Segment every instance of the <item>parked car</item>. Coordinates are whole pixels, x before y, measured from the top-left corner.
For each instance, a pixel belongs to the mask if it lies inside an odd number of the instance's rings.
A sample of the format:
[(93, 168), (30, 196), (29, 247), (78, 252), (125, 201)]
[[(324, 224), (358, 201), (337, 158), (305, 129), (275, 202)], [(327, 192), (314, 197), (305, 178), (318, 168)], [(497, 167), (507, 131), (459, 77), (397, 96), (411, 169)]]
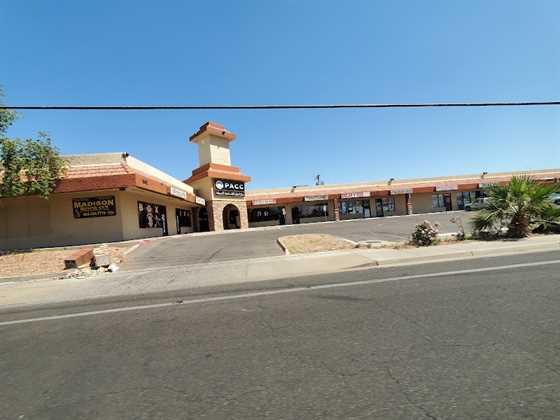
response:
[(467, 211), (479, 210), (484, 208), (487, 207), (488, 203), (488, 198), (486, 197), (480, 197), (471, 202), (467, 202), (463, 208)]
[(560, 193), (555, 193), (550, 196), (550, 199), (554, 205), (559, 206), (560, 206)]

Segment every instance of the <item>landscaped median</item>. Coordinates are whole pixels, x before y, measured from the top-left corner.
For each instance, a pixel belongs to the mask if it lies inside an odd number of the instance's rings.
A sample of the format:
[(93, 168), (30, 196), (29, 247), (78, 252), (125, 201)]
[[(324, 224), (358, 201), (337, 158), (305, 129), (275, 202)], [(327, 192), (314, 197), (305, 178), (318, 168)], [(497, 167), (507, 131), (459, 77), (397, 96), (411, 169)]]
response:
[(279, 244), (287, 255), (294, 254), (303, 254), (315, 252), (319, 252), (339, 250), (346, 250), (356, 248), (356, 243), (352, 241), (342, 238), (327, 234), (300, 234), (298, 235), (289, 235), (278, 238), (278, 242)]

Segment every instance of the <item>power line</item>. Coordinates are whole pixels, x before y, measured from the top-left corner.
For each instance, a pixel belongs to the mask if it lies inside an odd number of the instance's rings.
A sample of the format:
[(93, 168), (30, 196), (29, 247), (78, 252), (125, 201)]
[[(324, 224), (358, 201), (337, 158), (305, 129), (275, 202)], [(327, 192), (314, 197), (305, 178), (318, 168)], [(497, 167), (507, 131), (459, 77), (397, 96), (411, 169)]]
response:
[(0, 105), (0, 109), (17, 110), (75, 110), (86, 111), (109, 110), (127, 111), (142, 110), (270, 110), (293, 109), (340, 109), (373, 108), (426, 108), (449, 107), (513, 107), (536, 106), (556, 106), (560, 105), (560, 101), (524, 101), (522, 102), (456, 102), (434, 103), (376, 103), (342, 104), (289, 104), (281, 105), (279, 104), (243, 105), (131, 105), (89, 106), (91, 105), (72, 106), (33, 105), (25, 106), (7, 106)]

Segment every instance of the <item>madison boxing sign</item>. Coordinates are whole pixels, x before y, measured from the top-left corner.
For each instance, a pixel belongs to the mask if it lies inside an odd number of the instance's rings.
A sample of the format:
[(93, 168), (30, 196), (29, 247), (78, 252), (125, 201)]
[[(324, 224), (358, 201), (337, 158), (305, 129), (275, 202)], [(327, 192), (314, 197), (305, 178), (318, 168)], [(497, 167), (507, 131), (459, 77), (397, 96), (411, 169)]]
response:
[(88, 218), (95, 217), (116, 216), (116, 211), (115, 196), (101, 196), (99, 197), (95, 197), (79, 198), (73, 199), (73, 213), (75, 218)]
[(214, 194), (217, 196), (240, 197), (245, 197), (245, 183), (237, 181), (220, 179), (216, 179), (214, 182)]

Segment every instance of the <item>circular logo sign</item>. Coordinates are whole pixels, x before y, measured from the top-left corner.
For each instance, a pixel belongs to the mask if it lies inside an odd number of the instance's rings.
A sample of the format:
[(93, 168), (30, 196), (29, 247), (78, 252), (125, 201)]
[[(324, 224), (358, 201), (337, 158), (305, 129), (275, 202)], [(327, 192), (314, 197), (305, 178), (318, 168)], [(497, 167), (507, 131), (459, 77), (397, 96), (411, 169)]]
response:
[(215, 182), (215, 187), (220, 190), (224, 188), (224, 185), (222, 181), (219, 180)]

